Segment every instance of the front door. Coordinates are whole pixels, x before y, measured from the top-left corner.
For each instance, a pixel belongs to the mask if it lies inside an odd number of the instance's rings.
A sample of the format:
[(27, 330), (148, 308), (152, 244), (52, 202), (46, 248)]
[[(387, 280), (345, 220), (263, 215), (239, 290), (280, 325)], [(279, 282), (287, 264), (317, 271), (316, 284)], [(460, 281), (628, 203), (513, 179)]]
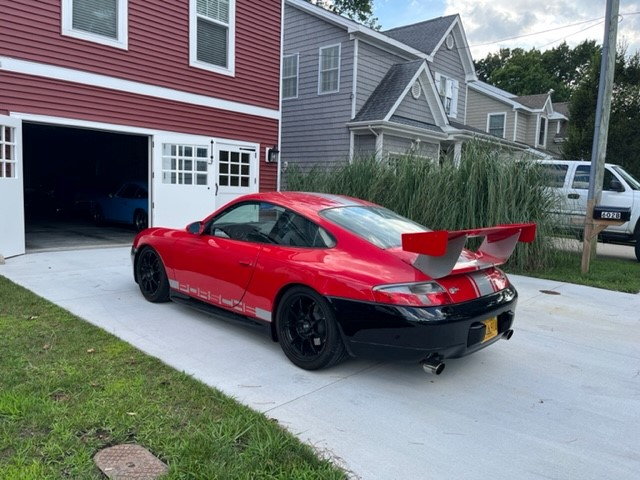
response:
[(217, 143), (215, 156), (217, 160), (216, 201), (216, 208), (219, 208), (241, 195), (258, 192), (258, 183), (257, 172), (258, 168), (257, 155), (257, 147), (246, 147), (237, 145), (221, 143)]
[(6, 116), (0, 116), (0, 256), (7, 257), (25, 254), (25, 231), (22, 168), (22, 155), (21, 151), (22, 139), (21, 131), (22, 125), (21, 120)]

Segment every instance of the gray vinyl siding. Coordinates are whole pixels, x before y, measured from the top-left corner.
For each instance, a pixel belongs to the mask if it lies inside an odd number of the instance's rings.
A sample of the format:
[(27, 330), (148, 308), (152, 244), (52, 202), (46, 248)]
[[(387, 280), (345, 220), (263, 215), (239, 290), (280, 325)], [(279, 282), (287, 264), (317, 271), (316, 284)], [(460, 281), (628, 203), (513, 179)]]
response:
[[(488, 114), (493, 113), (506, 113), (505, 130), (505, 138), (511, 141), (513, 140), (515, 113), (510, 105), (499, 101), (489, 96), (469, 88), (467, 109), (466, 124), (472, 127), (487, 131), (487, 124)], [(518, 121), (522, 118), (519, 114)]]
[(458, 93), (457, 116), (455, 117), (457, 121), (464, 121), (465, 108), (467, 101), (466, 77), (459, 51), (456, 47), (450, 50), (445, 46), (444, 41), (434, 56), (433, 64), (430, 65), (432, 73), (437, 72), (447, 77), (458, 81)]
[(525, 139), (525, 143), (535, 148), (536, 142), (536, 134), (538, 118), (537, 114), (526, 114), (520, 116), (528, 119)]
[(356, 159), (360, 157), (365, 157), (375, 155), (376, 151), (376, 137), (372, 134), (365, 135), (354, 135), (354, 156)]
[(376, 88), (385, 76), (392, 65), (404, 62), (408, 60), (371, 45), (363, 41), (359, 41), (358, 48), (358, 59), (355, 114), (358, 113), (366, 101)]
[(383, 154), (411, 154), (422, 157), (437, 159), (439, 155), (439, 145), (426, 142), (420, 142), (414, 143), (413, 139), (389, 135), (385, 134), (383, 138)]
[(548, 120), (548, 126), (546, 142), (546, 149), (550, 151), (555, 153), (559, 153), (560, 151), (561, 144), (555, 143), (554, 141), (556, 137), (557, 127), (560, 120)]
[[(529, 124), (530, 124), (531, 115), (519, 111), (518, 113), (517, 128), (516, 141), (523, 143), (527, 143), (531, 145), (528, 141)], [(535, 135), (535, 124), (534, 127), (534, 131), (533, 135)]]
[(431, 124), (435, 124), (435, 121), (425, 96), (424, 92), (422, 92), (419, 98), (415, 99), (409, 90), (396, 110), (394, 114), (395, 115)]
[[(350, 135), (346, 123), (351, 119), (351, 92), (353, 77), (354, 42), (350, 40), (347, 31), (335, 26), (286, 4), (284, 24), (284, 55), (299, 53), (298, 98), (282, 100), (282, 121), (281, 158), (283, 162), (296, 163), (306, 167), (318, 163), (331, 164), (348, 162)], [(336, 44), (341, 44), (339, 93), (318, 95), (319, 48)]]

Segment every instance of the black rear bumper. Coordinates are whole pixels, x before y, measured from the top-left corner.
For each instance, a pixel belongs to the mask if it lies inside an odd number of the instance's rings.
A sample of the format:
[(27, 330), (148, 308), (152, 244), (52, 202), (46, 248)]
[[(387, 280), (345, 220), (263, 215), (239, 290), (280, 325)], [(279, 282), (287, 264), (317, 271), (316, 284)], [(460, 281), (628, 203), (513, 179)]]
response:
[[(512, 327), (517, 297), (516, 289), (510, 286), (502, 291), (468, 302), (438, 307), (407, 307), (357, 301), (333, 297), (328, 298), (342, 331), (346, 347), (351, 355), (405, 361), (418, 361), (435, 356), (445, 359), (464, 356), (486, 347), (501, 338), (504, 333)], [(492, 339), (484, 342), (485, 326), (482, 321), (496, 316), (498, 320), (498, 335)]]

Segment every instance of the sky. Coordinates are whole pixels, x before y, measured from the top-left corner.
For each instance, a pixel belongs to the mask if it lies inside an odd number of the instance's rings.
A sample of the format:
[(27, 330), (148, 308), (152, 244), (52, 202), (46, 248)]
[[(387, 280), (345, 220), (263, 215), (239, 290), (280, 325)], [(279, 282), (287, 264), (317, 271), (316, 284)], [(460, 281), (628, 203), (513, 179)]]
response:
[[(551, 2), (538, 0), (373, 0), (375, 14), (384, 30), (459, 12), (474, 59), (481, 59), (491, 52), (496, 52), (502, 47), (530, 49), (534, 47), (544, 51), (559, 45), (564, 39), (572, 47), (586, 39), (593, 39), (602, 44), (604, 33), (605, 0), (555, 0)], [(625, 42), (630, 54), (640, 50), (640, 0), (620, 0), (621, 20), (618, 25), (618, 43)], [(510, 40), (505, 39), (523, 35), (527, 36)]]

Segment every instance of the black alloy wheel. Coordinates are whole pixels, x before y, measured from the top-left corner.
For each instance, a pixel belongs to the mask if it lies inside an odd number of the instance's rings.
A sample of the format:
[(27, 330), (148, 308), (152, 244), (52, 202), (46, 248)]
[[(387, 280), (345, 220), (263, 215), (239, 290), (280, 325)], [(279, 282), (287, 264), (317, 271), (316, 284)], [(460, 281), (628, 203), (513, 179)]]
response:
[(291, 362), (301, 368), (308, 370), (314, 370), (332, 366), (340, 362), (348, 355), (340, 334), (333, 312), (325, 299), (314, 291), (305, 287), (294, 287), (285, 293), (278, 305), (276, 324), (278, 339), (285, 354)]
[(133, 223), (135, 228), (137, 232), (139, 232), (147, 228), (148, 224), (148, 217), (147, 213), (142, 210), (136, 210), (134, 214)]
[(169, 282), (161, 259), (157, 252), (149, 247), (144, 247), (136, 259), (136, 277), (142, 294), (148, 301), (156, 303), (165, 302), (169, 300)]

